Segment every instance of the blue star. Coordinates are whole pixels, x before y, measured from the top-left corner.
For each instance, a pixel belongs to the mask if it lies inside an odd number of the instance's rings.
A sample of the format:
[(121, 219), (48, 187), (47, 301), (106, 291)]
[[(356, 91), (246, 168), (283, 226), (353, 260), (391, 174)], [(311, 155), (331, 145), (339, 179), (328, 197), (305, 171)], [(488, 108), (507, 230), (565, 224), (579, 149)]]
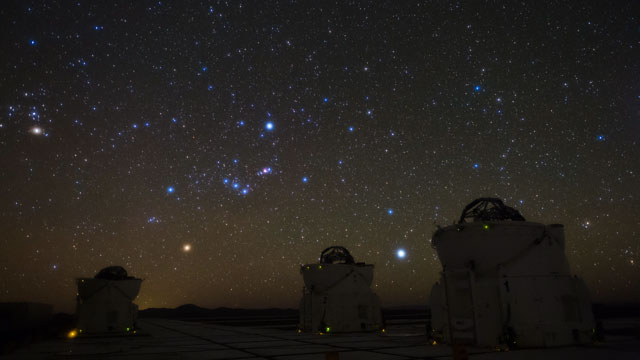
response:
[(481, 90), (482, 89), (480, 85), (475, 85), (474, 87), (474, 91), (477, 92)]
[(224, 184), (228, 184), (229, 183), (229, 179), (225, 178), (224, 177), (223, 182)]
[(135, 130), (136, 129), (138, 128), (138, 125), (134, 123), (132, 126)]
[(149, 122), (145, 122), (144, 126), (145, 124), (145, 127), (149, 127), (150, 125), (150, 123)]
[(241, 192), (241, 194), (246, 195), (249, 193), (249, 189), (247, 188), (243, 188)]
[(396, 251), (396, 256), (400, 259), (404, 259), (406, 256), (406, 251), (403, 249), (401, 248)]
[(355, 130), (353, 126), (349, 126), (348, 128), (349, 132), (354, 132), (354, 130)]
[(323, 100), (326, 104), (329, 100), (326, 96)]
[(473, 166), (474, 169), (478, 169), (479, 168), (479, 164), (478, 163), (474, 163)]
[(167, 189), (167, 193), (171, 194), (174, 193), (175, 189), (173, 186), (169, 186)]
[(265, 129), (269, 131), (272, 131), (274, 128), (274, 123), (270, 121), (265, 124)]
[(206, 72), (208, 69), (208, 67), (206, 66), (204, 66), (200, 69), (204, 72)]
[(387, 208), (387, 213), (388, 215), (392, 215), (394, 214), (394, 210), (390, 208), (388, 210)]
[(233, 183), (232, 186), (234, 189), (238, 189), (240, 185), (237, 183)]
[(303, 176), (305, 177), (302, 177), (302, 182), (304, 183), (308, 183), (309, 179), (307, 176)]
[(598, 135), (597, 138), (598, 141), (604, 141), (606, 139), (604, 135)]
[(37, 44), (36, 40), (33, 40), (33, 39), (29, 41), (29, 44), (33, 46), (35, 46)]
[(237, 123), (239, 127), (240, 126), (244, 126), (245, 124), (246, 123), (242, 120)]
[(172, 120), (173, 123), (177, 123), (178, 119), (177, 121), (177, 118), (173, 117)]
[(210, 84), (209, 84), (207, 88), (209, 90), (207, 91), (212, 91), (214, 88), (214, 86)]

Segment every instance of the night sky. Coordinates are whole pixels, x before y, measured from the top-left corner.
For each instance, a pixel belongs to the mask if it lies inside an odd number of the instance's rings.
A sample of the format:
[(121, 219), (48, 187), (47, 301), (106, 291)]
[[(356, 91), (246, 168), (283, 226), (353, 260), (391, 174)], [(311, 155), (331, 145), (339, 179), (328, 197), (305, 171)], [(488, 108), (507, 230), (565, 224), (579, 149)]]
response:
[(122, 265), (133, 275), (145, 279), (137, 303), (142, 307), (172, 307), (191, 302), (204, 307), (297, 307), (302, 292), (299, 264), (316, 262), (322, 249), (337, 244), (349, 248), (356, 260), (376, 264), (374, 286), (384, 306), (425, 304), (442, 267), (429, 241), (436, 226), (454, 223), (467, 203), (480, 196), (498, 196), (531, 221), (565, 224), (568, 256), (573, 272), (585, 279), (595, 301), (640, 302), (640, 3), (633, 1), (428, 2), (382, 1), (240, 1), (218, 2), (164, 1), (2, 1), (0, 13), (0, 176), (0, 301), (37, 301), (55, 304), (56, 310), (75, 310), (75, 277), (92, 276), (104, 266)]

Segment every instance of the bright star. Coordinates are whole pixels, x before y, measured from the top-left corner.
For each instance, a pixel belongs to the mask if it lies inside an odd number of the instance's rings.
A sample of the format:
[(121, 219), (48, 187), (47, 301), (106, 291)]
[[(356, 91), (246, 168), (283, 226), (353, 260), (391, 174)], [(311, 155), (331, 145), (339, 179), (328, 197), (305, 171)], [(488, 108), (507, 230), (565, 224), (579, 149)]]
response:
[(473, 168), (477, 169), (478, 167), (479, 169), (479, 164), (478, 163), (474, 163), (473, 166)]
[(29, 43), (30, 45), (34, 46), (38, 43), (34, 40), (30, 40)]
[(475, 91), (477, 92), (481, 90), (481, 86), (480, 85), (476, 85), (474, 88), (474, 92)]
[(173, 186), (169, 186), (167, 189), (167, 192), (171, 194), (172, 193), (174, 193), (175, 189)]
[(38, 135), (38, 136), (43, 134), (43, 130), (42, 128), (38, 126), (33, 126), (29, 131), (30, 133), (34, 135)]
[(396, 252), (396, 256), (400, 259), (404, 259), (406, 257), (406, 253), (404, 249), (398, 249)]
[(394, 210), (390, 208), (388, 210), (387, 208), (387, 213), (388, 215), (392, 215), (394, 214)]
[(302, 179), (303, 184), (304, 183), (307, 183), (309, 180), (310, 179), (306, 176), (305, 175)]
[(329, 100), (326, 96), (323, 100), (326, 104)]
[(192, 248), (193, 247), (189, 244), (184, 244), (182, 248), (183, 252), (190, 252)]
[(270, 131), (274, 129), (274, 123), (270, 121), (265, 124), (265, 129)]
[(348, 127), (348, 129), (350, 132), (354, 132), (354, 130), (355, 130), (353, 126), (349, 126), (351, 127)]

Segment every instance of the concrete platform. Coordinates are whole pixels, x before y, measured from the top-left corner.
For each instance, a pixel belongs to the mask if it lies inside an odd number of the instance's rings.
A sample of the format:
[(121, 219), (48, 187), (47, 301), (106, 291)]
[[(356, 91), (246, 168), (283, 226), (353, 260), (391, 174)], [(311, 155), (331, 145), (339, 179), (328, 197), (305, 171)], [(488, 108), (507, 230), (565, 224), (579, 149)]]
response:
[[(385, 359), (452, 359), (452, 348), (445, 345), (432, 345), (425, 338), (423, 325), (398, 324), (390, 325), (385, 333), (319, 335), (315, 334), (299, 334), (294, 331), (265, 326), (258, 327), (224, 326), (207, 323), (161, 319), (145, 319), (140, 321), (140, 329), (135, 335), (115, 337), (80, 337), (72, 339), (60, 339), (39, 343), (7, 355), (4, 359), (199, 359), (298, 359), (302, 360), (347, 359), (364, 359), (368, 360)], [(478, 348), (466, 348), (469, 359), (530, 359), (559, 360), (578, 359), (582, 360), (597, 359), (640, 359), (640, 339), (637, 334), (608, 336), (605, 343), (582, 347), (570, 347), (551, 349), (531, 349), (501, 352)], [(610, 326), (640, 326), (640, 320), (631, 319), (621, 325), (620, 321)]]

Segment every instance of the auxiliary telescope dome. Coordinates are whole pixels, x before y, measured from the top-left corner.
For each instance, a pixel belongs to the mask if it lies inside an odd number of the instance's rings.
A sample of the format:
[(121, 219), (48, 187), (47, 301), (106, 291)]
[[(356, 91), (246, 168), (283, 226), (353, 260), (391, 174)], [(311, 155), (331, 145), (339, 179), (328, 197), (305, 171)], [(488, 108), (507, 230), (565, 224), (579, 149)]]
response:
[(432, 315), (432, 336), (437, 340), (455, 344), (468, 344), (493, 347), (498, 345), (534, 347), (559, 346), (591, 342), (594, 320), (588, 291), (582, 280), (572, 275), (565, 251), (564, 226), (559, 224), (546, 225), (528, 221), (516, 210), (505, 205), (499, 198), (478, 198), (465, 207), (457, 224), (438, 229), (432, 236), (432, 245), (436, 250), (442, 266), (440, 281), (433, 286), (430, 299)]
[(304, 331), (326, 333), (340, 332), (371, 331), (382, 329), (382, 320), (378, 296), (370, 288), (373, 278), (373, 264), (355, 263), (353, 257), (346, 248), (339, 246), (334, 246), (326, 249), (322, 252), (318, 263), (302, 265), (301, 271), (304, 281), (303, 295), (300, 305), (300, 329)]
[(133, 331), (136, 325), (138, 306), (132, 302), (138, 295), (142, 280), (128, 275), (126, 270), (119, 266), (110, 266), (101, 270), (92, 278), (80, 278), (76, 279), (78, 289), (77, 304), (77, 325), (79, 333), (125, 333)]

